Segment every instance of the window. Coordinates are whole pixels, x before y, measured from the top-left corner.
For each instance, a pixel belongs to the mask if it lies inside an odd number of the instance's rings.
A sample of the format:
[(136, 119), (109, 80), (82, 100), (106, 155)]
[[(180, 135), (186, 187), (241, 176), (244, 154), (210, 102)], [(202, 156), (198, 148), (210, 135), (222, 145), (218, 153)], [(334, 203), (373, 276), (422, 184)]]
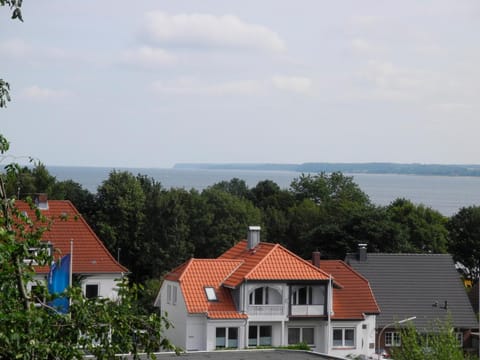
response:
[(272, 326), (249, 326), (248, 346), (272, 346)]
[(463, 340), (464, 340), (463, 336), (463, 332), (455, 332), (455, 336), (458, 342), (458, 346), (463, 347)]
[(94, 298), (98, 297), (99, 292), (99, 288), (98, 284), (87, 284), (85, 287), (85, 294), (86, 298), (91, 299), (89, 298)]
[(174, 286), (172, 288), (172, 304), (175, 305), (177, 301), (177, 288), (178, 287)]
[(333, 347), (354, 347), (355, 345), (355, 329), (353, 328), (334, 328), (333, 331)]
[(293, 291), (292, 296), (292, 305), (309, 305), (313, 304), (313, 288), (310, 286), (306, 286), (304, 287), (297, 288)]
[(177, 286), (167, 285), (167, 303), (170, 304), (175, 305), (177, 301)]
[(401, 346), (401, 334), (398, 332), (386, 332), (385, 335), (385, 346), (392, 347), (397, 347)]
[(216, 347), (217, 349), (222, 348), (238, 348), (238, 328), (216, 328)]
[(44, 243), (39, 247), (32, 247), (28, 249), (28, 256), (23, 261), (31, 265), (39, 265), (36, 258), (40, 257), (40, 258), (53, 255), (52, 254), (52, 247), (50, 243)]
[(288, 343), (289, 345), (293, 345), (301, 343), (305, 343), (311, 345), (315, 344), (314, 343), (314, 328), (289, 328), (288, 331)]
[(216, 295), (215, 290), (213, 287), (206, 287), (205, 290), (206, 295), (208, 300), (211, 301), (216, 301), (218, 300)]
[(278, 304), (282, 304), (282, 297), (281, 293), (276, 290), (272, 288), (266, 287), (260, 287), (252, 291), (249, 295), (249, 305), (257, 305)]

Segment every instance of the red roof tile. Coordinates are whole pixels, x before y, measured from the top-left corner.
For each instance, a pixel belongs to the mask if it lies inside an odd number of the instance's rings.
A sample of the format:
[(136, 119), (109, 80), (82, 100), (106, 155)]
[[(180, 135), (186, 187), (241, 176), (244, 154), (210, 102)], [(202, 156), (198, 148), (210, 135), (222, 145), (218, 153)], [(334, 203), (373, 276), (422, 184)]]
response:
[(333, 308), (334, 314), (331, 319), (363, 319), (365, 314), (376, 314), (381, 313), (368, 281), (361, 275), (344, 262), (340, 260), (322, 260), (320, 263), (320, 268), (329, 273), (338, 281), (343, 285), (343, 288), (334, 288), (333, 293)]
[(243, 260), (242, 264), (224, 283), (225, 286), (232, 287), (236, 287), (246, 280), (328, 280), (330, 275), (278, 244), (274, 244), (261, 242), (252, 250), (247, 250), (247, 241), (243, 240), (220, 256), (219, 259), (232, 259)]
[[(220, 319), (246, 318), (246, 315), (239, 313), (236, 309), (233, 299), (229, 290), (221, 286), (224, 280), (237, 268), (241, 265), (242, 261), (238, 260), (202, 259), (191, 259), (166, 275), (165, 279), (179, 282), (185, 301), (188, 313), (205, 313), (208, 317)], [(210, 287), (214, 288), (217, 297), (217, 301), (209, 301), (206, 296), (205, 287)]]
[[(71, 243), (73, 239), (73, 253), (72, 257), (73, 261), (73, 273), (82, 274), (113, 273), (124, 273), (129, 271), (117, 262), (70, 201), (58, 200), (48, 200), (48, 209), (41, 210), (42, 214), (49, 219), (53, 219), (50, 229), (43, 234), (42, 241), (53, 243), (55, 259), (70, 253)], [(26, 211), (31, 220), (35, 218), (34, 212), (29, 208), (28, 204), (22, 201), (17, 201), (16, 206), (21, 211)], [(48, 267), (36, 268), (38, 273), (44, 273), (48, 272)]]

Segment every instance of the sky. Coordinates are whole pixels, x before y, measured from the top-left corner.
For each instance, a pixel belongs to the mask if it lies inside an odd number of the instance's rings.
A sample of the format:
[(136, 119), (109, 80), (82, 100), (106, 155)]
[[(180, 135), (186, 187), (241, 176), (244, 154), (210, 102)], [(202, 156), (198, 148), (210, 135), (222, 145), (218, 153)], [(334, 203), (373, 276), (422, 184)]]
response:
[(0, 7), (0, 77), (10, 82), (12, 100), (6, 109), (0, 109), (0, 131), (11, 143), (10, 155), (21, 162), (29, 155), (49, 166), (168, 167), (184, 162), (237, 163), (370, 162), (462, 164), (479, 164), (480, 104), (480, 3), (476, 0), (333, 1), (305, 0), (221, 0), (129, 1), (25, 0), (22, 6), (24, 23), (10, 19), (10, 9)]

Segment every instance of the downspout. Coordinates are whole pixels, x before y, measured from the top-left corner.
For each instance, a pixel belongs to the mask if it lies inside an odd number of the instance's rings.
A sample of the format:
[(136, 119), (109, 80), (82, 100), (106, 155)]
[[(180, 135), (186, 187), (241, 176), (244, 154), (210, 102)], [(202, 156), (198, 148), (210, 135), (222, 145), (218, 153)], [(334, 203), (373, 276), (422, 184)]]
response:
[(330, 273), (329, 278), (328, 292), (327, 299), (328, 297), (327, 312), (327, 335), (326, 354), (328, 355), (330, 352), (330, 347), (331, 327), (331, 316), (333, 304), (332, 305), (333, 298), (332, 294), (333, 290), (332, 283), (332, 277)]

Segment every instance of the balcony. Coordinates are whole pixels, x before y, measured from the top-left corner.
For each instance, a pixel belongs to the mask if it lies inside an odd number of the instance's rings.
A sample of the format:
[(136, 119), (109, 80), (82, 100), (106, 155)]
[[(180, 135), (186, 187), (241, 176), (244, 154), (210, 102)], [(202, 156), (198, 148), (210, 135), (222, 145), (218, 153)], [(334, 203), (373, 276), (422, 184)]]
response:
[(281, 303), (277, 305), (249, 305), (247, 309), (249, 317), (250, 316), (280, 316), (284, 314), (284, 307)]
[(292, 305), (291, 308), (291, 312), (290, 316), (324, 316), (325, 314), (325, 308), (323, 304), (318, 304), (320, 305)]

